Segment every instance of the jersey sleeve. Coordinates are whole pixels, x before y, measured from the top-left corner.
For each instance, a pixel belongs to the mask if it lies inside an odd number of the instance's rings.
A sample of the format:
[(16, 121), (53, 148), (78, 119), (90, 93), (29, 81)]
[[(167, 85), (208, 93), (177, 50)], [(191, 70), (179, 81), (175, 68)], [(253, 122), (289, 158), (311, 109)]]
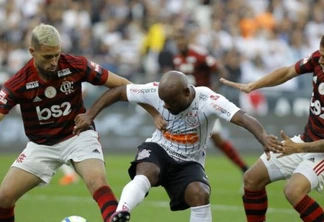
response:
[(235, 105), (235, 104), (231, 102), (226, 98), (224, 96), (213, 92), (213, 93), (210, 94), (208, 99), (206, 109), (208, 109), (209, 112), (212, 113), (216, 114), (218, 117), (223, 119), (227, 121), (230, 121), (234, 115), (234, 114), (240, 110), (240, 108)]
[(94, 85), (104, 85), (108, 79), (109, 71), (103, 68), (98, 64), (92, 61), (86, 59), (85, 62), (86, 62), (85, 67), (86, 65), (85, 72), (85, 81), (86, 81)]
[(320, 55), (319, 55), (318, 51), (316, 51), (302, 59), (295, 63), (295, 69), (298, 74), (302, 74), (314, 72), (314, 68), (316, 65)]
[(0, 113), (4, 114), (8, 114), (11, 109), (17, 104), (14, 99), (14, 95), (6, 86), (6, 84), (5, 84), (0, 91)]
[(158, 94), (158, 83), (153, 82), (155, 83), (141, 84), (131, 84), (127, 85), (127, 98), (129, 102), (136, 103), (142, 103), (149, 104), (155, 107), (157, 106), (159, 99), (160, 101)]

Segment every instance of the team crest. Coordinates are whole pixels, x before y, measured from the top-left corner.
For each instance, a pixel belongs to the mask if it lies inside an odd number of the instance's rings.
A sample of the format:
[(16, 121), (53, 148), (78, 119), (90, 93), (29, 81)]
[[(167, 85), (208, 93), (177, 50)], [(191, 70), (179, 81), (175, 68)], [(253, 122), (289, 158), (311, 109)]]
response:
[(197, 112), (190, 111), (190, 112), (186, 114), (186, 121), (189, 125), (194, 126), (198, 125), (198, 116)]
[(63, 83), (62, 81), (62, 84), (60, 88), (61, 91), (67, 95), (73, 92), (74, 92), (73, 82), (68, 81), (64, 81)]
[(55, 97), (57, 93), (56, 89), (52, 86), (50, 86), (46, 88), (45, 91), (45, 95), (47, 98), (51, 98), (50, 99)]

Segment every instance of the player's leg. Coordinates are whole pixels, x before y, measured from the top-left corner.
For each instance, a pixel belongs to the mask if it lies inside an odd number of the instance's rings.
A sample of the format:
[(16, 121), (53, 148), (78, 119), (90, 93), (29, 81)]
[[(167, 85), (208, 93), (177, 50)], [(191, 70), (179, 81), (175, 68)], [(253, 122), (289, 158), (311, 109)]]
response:
[(79, 178), (76, 172), (75, 172), (73, 168), (65, 164), (63, 164), (60, 169), (63, 173), (64, 174), (62, 178), (60, 178), (59, 183), (61, 185), (69, 185), (75, 183), (79, 180)]
[(247, 220), (248, 221), (265, 221), (265, 217), (268, 206), (268, 203), (266, 190), (266, 186), (270, 181), (267, 168), (261, 159), (260, 159), (246, 171), (243, 176), (244, 189), (244, 193), (242, 198)]
[[(0, 222), (11, 222), (15, 221), (14, 216), (14, 209), (16, 201), (26, 193), (33, 188), (40, 184), (44, 184), (49, 183), (56, 170), (60, 164), (52, 159), (57, 159), (57, 155), (53, 149), (46, 146), (42, 146), (29, 142), (24, 150), (18, 157), (14, 162), (4, 178), (0, 187)], [(48, 152), (50, 148), (52, 152)]]
[(14, 210), (15, 204), (17, 200), (30, 190), (38, 185), (41, 181), (41, 179), (32, 174), (25, 171), (21, 169), (15, 167), (11, 167), (2, 182), (0, 189), (0, 222), (15, 222)]
[(116, 198), (107, 181), (106, 172), (103, 153), (101, 146), (98, 140), (98, 133), (92, 130), (87, 130), (79, 135), (72, 138), (62, 143), (62, 147), (66, 147), (62, 155), (64, 156), (64, 161), (72, 160), (72, 162), (76, 171), (84, 181), (89, 191), (98, 205), (100, 209), (102, 217), (104, 222), (109, 222), (111, 215), (115, 212), (118, 203)]
[(154, 143), (143, 143), (139, 148), (137, 155), (130, 168), (129, 169), (129, 174), (132, 179), (129, 183), (124, 186), (117, 209), (116, 213), (128, 211), (129, 212), (142, 202), (152, 186), (158, 185), (158, 181), (160, 173), (160, 165), (165, 154), (161, 147)]
[(211, 139), (214, 145), (226, 155), (236, 166), (240, 168), (243, 173), (248, 169), (248, 166), (243, 159), (239, 154), (233, 145), (229, 140), (225, 140), (221, 135), (221, 129), (222, 127), (219, 119), (217, 119), (213, 128)]
[(190, 222), (212, 222), (212, 217), (210, 203), (210, 187), (207, 176), (204, 169), (200, 164), (196, 162), (174, 163), (174, 160), (169, 160), (169, 166), (168, 173), (165, 179), (163, 184), (170, 198), (170, 207), (172, 211), (184, 210), (190, 208), (191, 213), (190, 216)]
[(323, 162), (324, 158), (324, 154), (305, 154), (302, 162), (297, 168), (291, 177), (288, 181), (285, 187), (284, 192), (287, 199), (290, 203), (300, 215), (300, 218), (304, 221), (324, 221), (324, 215), (323, 210), (319, 204), (312, 198), (308, 195), (311, 190), (316, 189), (321, 192), (323, 188), (323, 174), (321, 170), (324, 166)]
[[(298, 154), (293, 154), (279, 158), (277, 158), (278, 154), (270, 153), (271, 157), (269, 161), (264, 153), (260, 158), (249, 170), (244, 173), (244, 189), (243, 202), (247, 219), (247, 221), (265, 221), (266, 217), (266, 212), (268, 207), (268, 203), (266, 189), (265, 187), (270, 183), (280, 180), (288, 179), (293, 173), (297, 167), (302, 161), (302, 155)], [(291, 139), (296, 142), (300, 141), (300, 137), (295, 137)]]

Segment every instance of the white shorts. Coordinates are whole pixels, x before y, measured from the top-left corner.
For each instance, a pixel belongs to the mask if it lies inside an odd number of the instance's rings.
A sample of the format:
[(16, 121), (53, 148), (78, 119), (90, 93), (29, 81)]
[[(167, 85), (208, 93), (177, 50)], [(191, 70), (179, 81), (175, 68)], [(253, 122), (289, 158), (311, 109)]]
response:
[[(277, 158), (278, 154), (271, 153), (271, 158), (268, 162), (266, 155), (264, 154), (260, 157), (264, 163), (268, 170), (269, 175), (271, 182), (290, 178), (293, 173), (299, 173), (305, 176), (309, 181), (311, 185), (311, 189), (315, 189), (320, 192), (323, 190), (324, 178), (324, 153), (299, 153), (293, 154), (279, 158)], [(294, 136), (291, 141), (302, 143), (305, 142), (301, 140), (300, 136)]]
[(213, 127), (212, 132), (213, 133), (221, 133), (222, 127), (221, 123), (219, 119), (220, 118), (217, 118)]
[(37, 144), (33, 142), (28, 142), (26, 147), (12, 165), (12, 167), (16, 167), (24, 170), (40, 178), (44, 182), (40, 185), (48, 184), (53, 176), (54, 176), (57, 170), (62, 164), (66, 164), (71, 165), (70, 159), (76, 162), (80, 162), (87, 159), (99, 159), (104, 161), (102, 147), (99, 141), (99, 136), (97, 132), (93, 130), (88, 130), (83, 132), (78, 136), (74, 136), (66, 140), (54, 145), (49, 146)]

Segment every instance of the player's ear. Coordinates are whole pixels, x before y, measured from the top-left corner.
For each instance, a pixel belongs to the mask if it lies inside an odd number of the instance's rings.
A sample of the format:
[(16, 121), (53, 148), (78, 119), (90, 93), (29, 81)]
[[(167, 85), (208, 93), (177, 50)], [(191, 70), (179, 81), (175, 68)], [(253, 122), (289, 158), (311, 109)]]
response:
[(188, 86), (185, 88), (184, 89), (184, 94), (187, 96), (191, 95), (190, 94), (190, 90)]
[(29, 47), (29, 49), (28, 49), (30, 54), (33, 56), (34, 56), (35, 51), (34, 47)]

